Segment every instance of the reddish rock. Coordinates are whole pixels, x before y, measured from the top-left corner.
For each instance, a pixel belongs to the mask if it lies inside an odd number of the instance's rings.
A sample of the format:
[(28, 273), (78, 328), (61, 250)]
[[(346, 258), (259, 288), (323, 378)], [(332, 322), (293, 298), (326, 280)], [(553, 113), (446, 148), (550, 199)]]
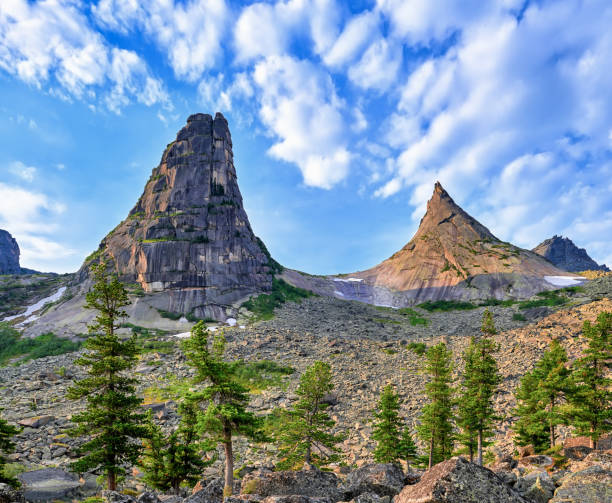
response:
[(467, 461), (460, 457), (456, 457), (436, 465), (430, 470), (424, 473), (420, 481), (416, 485), (407, 486), (394, 498), (393, 503), (526, 503), (525, 499), (506, 484), (490, 470)]

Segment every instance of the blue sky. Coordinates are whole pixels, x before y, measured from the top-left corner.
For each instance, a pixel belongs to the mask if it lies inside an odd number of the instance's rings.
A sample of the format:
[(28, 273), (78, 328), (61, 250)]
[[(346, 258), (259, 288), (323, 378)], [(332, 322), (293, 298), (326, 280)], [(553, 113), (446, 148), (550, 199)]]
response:
[(241, 192), (255, 233), (262, 237), (275, 257), (284, 265), (314, 273), (346, 272), (367, 268), (384, 259), (406, 243), (416, 229), (436, 180), (440, 180), (457, 202), (503, 239), (529, 249), (554, 233), (568, 236), (600, 262), (612, 263), (612, 5), (608, 0), (498, 1), (392, 0), (338, 2), (327, 0), (240, 2), (229, 0), (44, 0), (1, 0), (0, 9), (0, 225), (20, 241), (23, 266), (60, 272), (76, 270), (107, 232), (122, 220), (136, 201), (164, 149), (192, 112), (222, 112), (229, 119)]

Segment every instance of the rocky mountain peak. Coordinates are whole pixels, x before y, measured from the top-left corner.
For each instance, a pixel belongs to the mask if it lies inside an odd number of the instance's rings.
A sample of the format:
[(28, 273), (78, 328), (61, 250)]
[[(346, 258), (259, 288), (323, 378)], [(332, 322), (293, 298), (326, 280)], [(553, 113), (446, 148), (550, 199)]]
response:
[(262, 242), (254, 235), (244, 208), (233, 159), (232, 142), (227, 120), (218, 112), (214, 118), (209, 114), (197, 113), (188, 117), (187, 123), (163, 152), (160, 163), (153, 171), (137, 203), (122, 222), (102, 240), (99, 250), (89, 257), (80, 272), (81, 279), (85, 279), (91, 261), (106, 256), (126, 283), (138, 283), (146, 293), (161, 293), (154, 298), (156, 308), (200, 317), (211, 316), (224, 318), (227, 309), (235, 302), (253, 293), (270, 290), (274, 264)]
[[(369, 285), (374, 288), (372, 296), (376, 298), (386, 297), (385, 303), (399, 305), (421, 300), (459, 298), (483, 298), (515, 296), (519, 297), (528, 296), (551, 286), (546, 282), (545, 277), (567, 274), (536, 254), (502, 241), (493, 235), (490, 230), (461, 208), (437, 181), (432, 196), (427, 205), (427, 209), (414, 236), (404, 247), (389, 258), (373, 268), (349, 275), (364, 282), (357, 287), (363, 290)], [(353, 293), (343, 291), (344, 299)], [(382, 288), (391, 293), (381, 294)]]
[(575, 272), (589, 270), (594, 270), (609, 271), (609, 268), (604, 264), (600, 265), (589, 256), (586, 250), (575, 245), (571, 239), (559, 235), (555, 235), (551, 238), (547, 239), (534, 248), (533, 251), (547, 259), (556, 266), (566, 270)]
[(0, 274), (20, 274), (21, 270), (19, 260), (20, 254), (20, 250), (17, 242), (8, 231), (0, 229)]

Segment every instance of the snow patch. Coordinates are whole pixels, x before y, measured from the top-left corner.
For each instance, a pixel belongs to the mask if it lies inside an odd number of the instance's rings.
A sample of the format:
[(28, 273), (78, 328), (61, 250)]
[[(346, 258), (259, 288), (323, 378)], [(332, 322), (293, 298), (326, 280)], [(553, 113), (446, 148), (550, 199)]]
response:
[(571, 286), (577, 285), (582, 283), (586, 280), (583, 278), (579, 278), (571, 276), (544, 276), (545, 281), (553, 285), (562, 287)]
[(341, 292), (336, 290), (335, 292), (334, 290), (334, 294), (337, 295), (344, 297), (345, 295)]
[(341, 278), (333, 278), (334, 281), (339, 282), (361, 282), (364, 280), (361, 278), (345, 278), (347, 279)]
[(225, 322), (225, 323), (231, 327), (235, 326), (237, 322), (238, 321), (234, 318), (227, 318)]
[(65, 291), (66, 287), (62, 285), (56, 292), (49, 296), (40, 300), (34, 304), (29, 306), (24, 313), (19, 314), (11, 316), (6, 317), (1, 321), (10, 321), (19, 317), (24, 316), (27, 318), (25, 320), (18, 324), (18, 326), (31, 322), (38, 318), (38, 316), (32, 316), (35, 312), (43, 308), (47, 304), (59, 300)]

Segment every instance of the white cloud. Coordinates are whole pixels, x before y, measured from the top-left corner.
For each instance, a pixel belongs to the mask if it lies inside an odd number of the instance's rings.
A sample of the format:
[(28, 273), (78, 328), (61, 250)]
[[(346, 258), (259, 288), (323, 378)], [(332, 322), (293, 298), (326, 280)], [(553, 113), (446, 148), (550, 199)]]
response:
[(33, 182), (37, 169), (35, 167), (26, 165), (20, 161), (15, 161), (9, 164), (9, 170), (11, 173), (28, 182)]
[[(165, 103), (168, 99), (161, 82), (151, 77), (145, 63), (134, 52), (128, 51), (132, 58), (139, 61), (137, 65), (133, 65), (134, 74), (130, 78), (134, 85), (126, 87), (116, 80), (112, 71), (116, 61), (115, 50), (99, 34), (90, 27), (87, 18), (79, 11), (80, 3), (68, 0), (44, 0), (33, 4), (24, 0), (8, 0), (0, 3), (0, 68), (29, 84), (39, 88), (46, 87), (50, 93), (65, 99), (77, 98), (91, 101), (95, 99), (98, 93), (104, 94), (104, 86), (109, 83), (112, 88), (108, 103), (126, 105), (134, 98), (144, 104)], [(155, 94), (150, 91), (152, 87), (157, 87)], [(30, 123), (30, 128), (35, 127), (35, 123)], [(114, 105), (113, 110), (118, 111), (118, 107)]]
[(66, 210), (65, 204), (50, 200), (46, 195), (39, 192), (30, 191), (17, 186), (8, 185), (0, 182), (0, 228), (7, 230), (16, 238), (21, 250), (21, 260), (22, 266), (37, 268), (45, 268), (45, 266), (74, 253), (74, 251), (46, 236), (55, 232), (59, 228), (55, 219)]
[(204, 71), (213, 67), (223, 53), (222, 45), (227, 27), (229, 11), (224, 0), (189, 0), (185, 2), (170, 0), (152, 0), (145, 2), (139, 2), (135, 0), (101, 0), (91, 8), (95, 17), (102, 26), (125, 34), (136, 28), (141, 30), (156, 43), (159, 48), (164, 51), (176, 76), (189, 81), (196, 81)]
[(381, 91), (385, 91), (395, 80), (399, 69), (402, 63), (402, 49), (400, 45), (390, 42), (383, 38), (379, 38), (371, 44), (357, 63), (349, 68), (348, 77), (356, 84), (365, 89), (373, 89)]
[(223, 73), (220, 73), (215, 76), (211, 76), (203, 79), (198, 86), (198, 93), (201, 101), (215, 111), (231, 111), (235, 100), (242, 100), (250, 98), (254, 95), (254, 91), (252, 83), (249, 77), (246, 73), (237, 73), (233, 75), (233, 80), (230, 84)]
[(340, 66), (356, 58), (358, 54), (362, 51), (369, 41), (373, 39), (375, 34), (378, 33), (380, 21), (379, 13), (367, 11), (350, 19), (346, 24), (343, 30), (330, 49), (324, 56), (324, 62), (329, 66), (335, 67)]
[(329, 76), (310, 62), (296, 59), (286, 56), (272, 56), (256, 65), (253, 78), (259, 90), (260, 106), (259, 114), (262, 121), (279, 140), (269, 149), (269, 153), (276, 158), (295, 164), (300, 168), (306, 185), (328, 189), (347, 177), (351, 155), (348, 150), (345, 136), (347, 126), (342, 111), (342, 104), (336, 95), (334, 86)]

